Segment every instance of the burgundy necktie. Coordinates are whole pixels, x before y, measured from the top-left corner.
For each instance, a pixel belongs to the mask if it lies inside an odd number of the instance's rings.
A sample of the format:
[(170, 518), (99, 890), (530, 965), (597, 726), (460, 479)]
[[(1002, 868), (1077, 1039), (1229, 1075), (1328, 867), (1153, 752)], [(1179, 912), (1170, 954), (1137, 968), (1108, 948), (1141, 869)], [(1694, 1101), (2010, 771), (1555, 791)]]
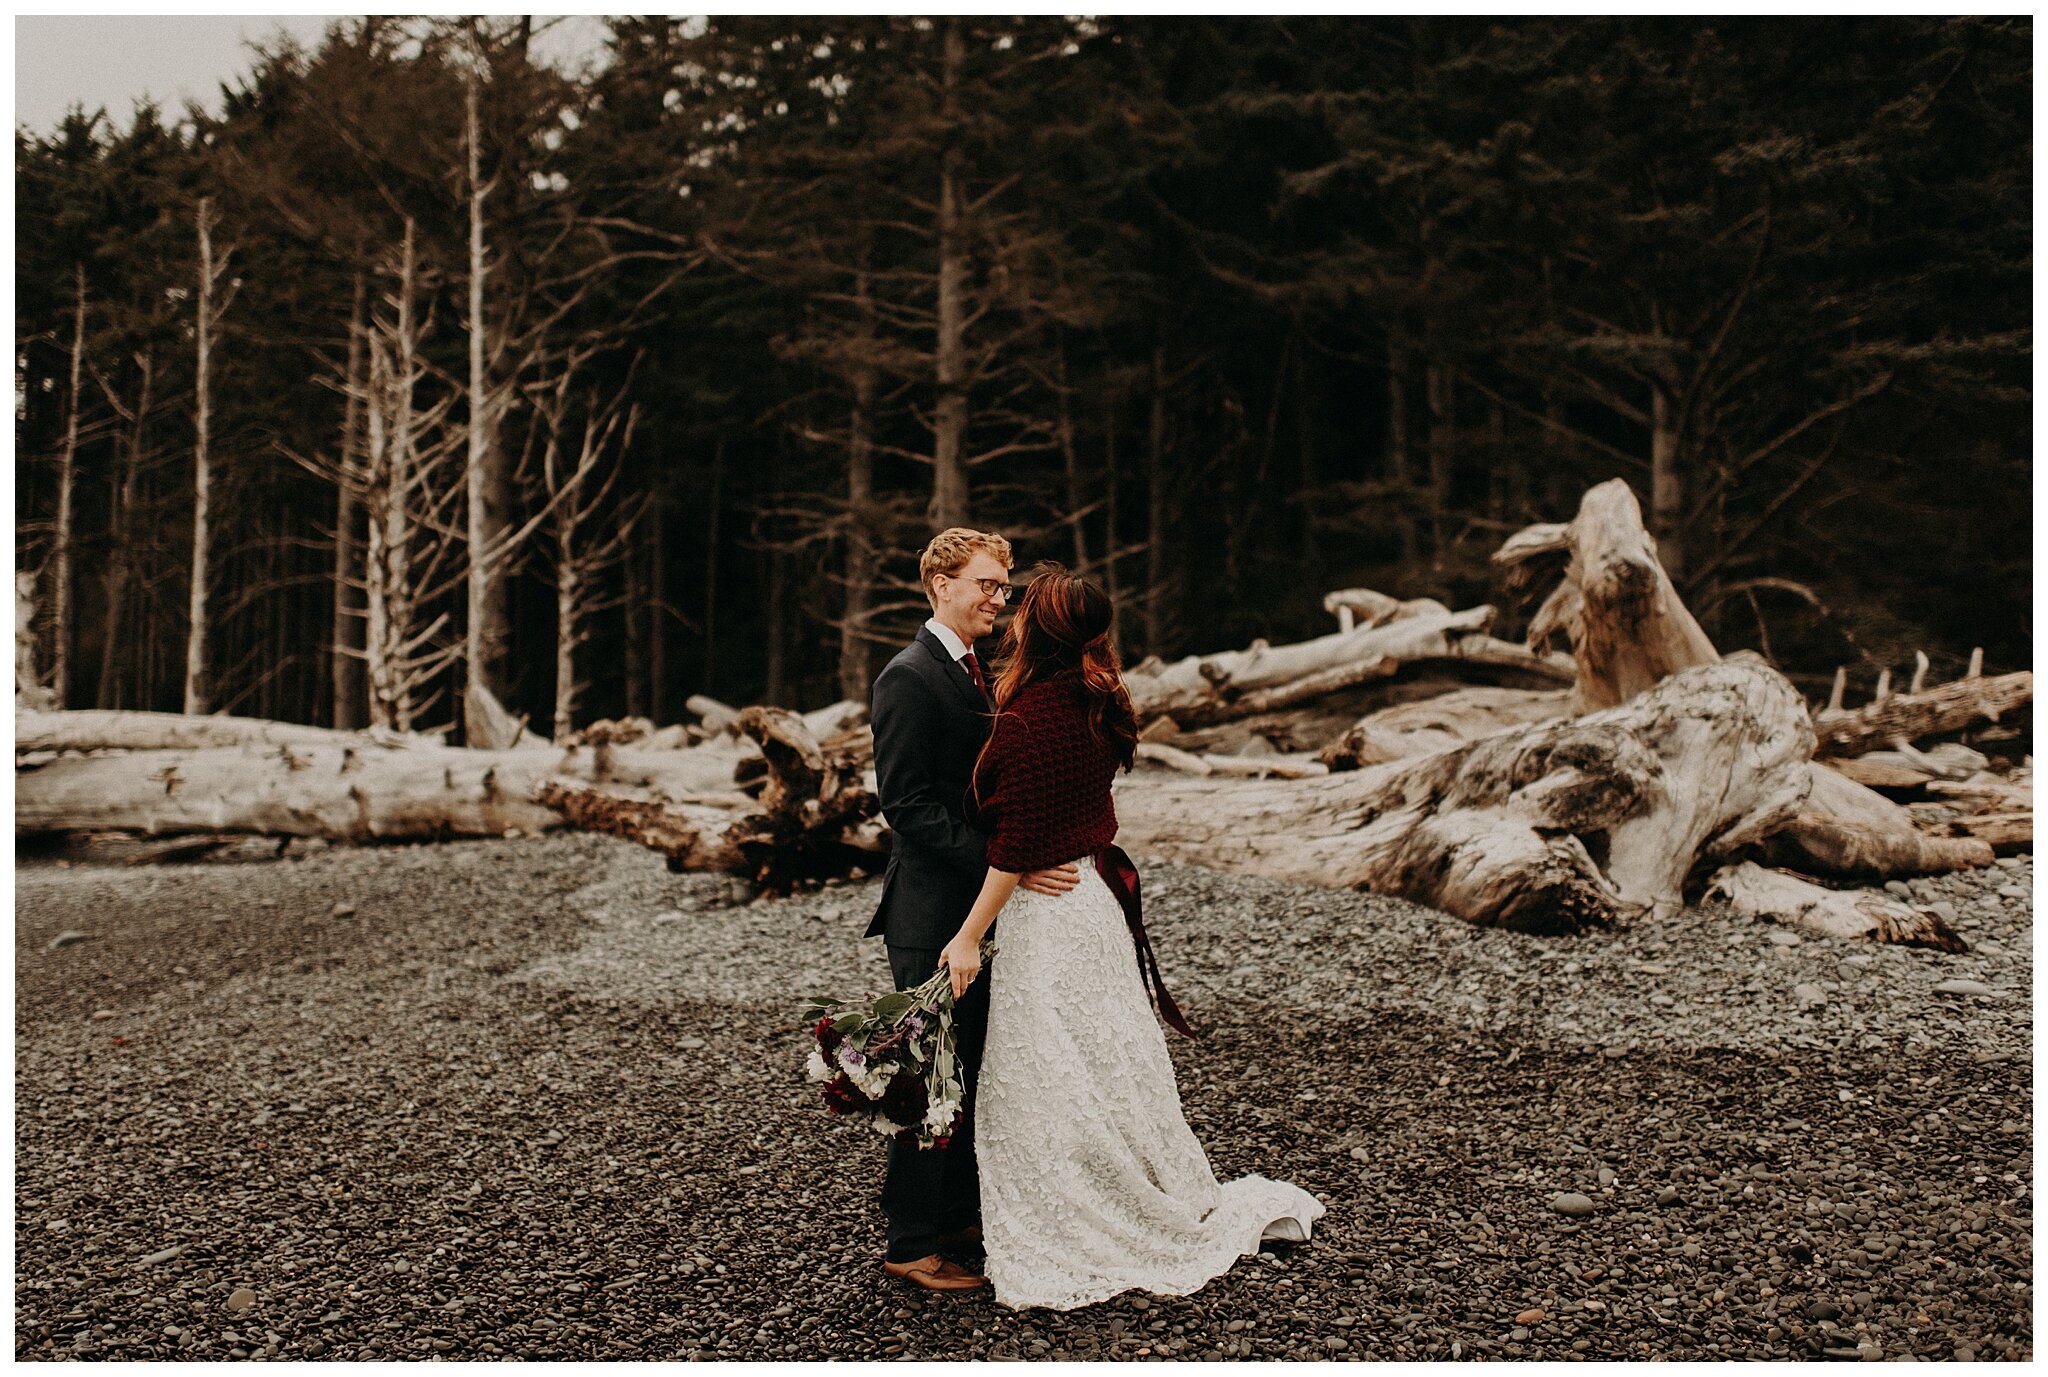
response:
[(985, 698), (988, 697), (988, 689), (976, 657), (971, 650), (962, 656), (962, 661), (974, 682)]

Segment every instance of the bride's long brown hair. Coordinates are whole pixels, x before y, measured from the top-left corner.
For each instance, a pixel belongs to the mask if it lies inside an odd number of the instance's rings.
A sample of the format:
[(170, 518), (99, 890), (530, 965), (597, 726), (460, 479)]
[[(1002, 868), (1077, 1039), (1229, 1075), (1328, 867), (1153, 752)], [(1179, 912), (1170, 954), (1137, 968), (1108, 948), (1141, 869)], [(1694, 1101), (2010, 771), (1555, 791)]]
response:
[[(1057, 561), (1038, 562), (997, 650), (1006, 659), (992, 686), (996, 719), (1029, 684), (1061, 676), (1076, 677), (1087, 694), (1090, 728), (1126, 771), (1133, 768), (1138, 734), (1135, 713), (1122, 678), (1119, 660), (1109, 635), (1115, 610), (1107, 594), (1094, 581), (1071, 573)], [(980, 797), (979, 774), (989, 746), (985, 743), (974, 770), (976, 799)]]

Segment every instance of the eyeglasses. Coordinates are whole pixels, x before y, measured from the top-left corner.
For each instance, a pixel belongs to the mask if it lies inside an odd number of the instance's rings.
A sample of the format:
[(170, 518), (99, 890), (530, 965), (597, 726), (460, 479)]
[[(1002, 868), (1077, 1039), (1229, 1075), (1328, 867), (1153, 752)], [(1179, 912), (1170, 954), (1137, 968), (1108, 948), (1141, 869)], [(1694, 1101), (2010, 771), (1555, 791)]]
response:
[[(999, 598), (1005, 602), (1012, 600), (1018, 590), (1005, 580), (989, 578), (971, 580), (979, 586), (984, 597)], [(949, 578), (961, 577), (956, 575), (940, 575)]]

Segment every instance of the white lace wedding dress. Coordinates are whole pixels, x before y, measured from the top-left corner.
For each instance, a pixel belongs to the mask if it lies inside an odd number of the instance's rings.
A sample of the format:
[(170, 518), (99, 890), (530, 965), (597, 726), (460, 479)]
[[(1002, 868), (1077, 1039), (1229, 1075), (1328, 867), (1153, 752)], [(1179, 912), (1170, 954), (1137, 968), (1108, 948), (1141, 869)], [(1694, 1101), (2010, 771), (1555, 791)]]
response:
[(988, 1025), (974, 1111), (986, 1269), (999, 1303), (1072, 1310), (1133, 1288), (1171, 1296), (1192, 1293), (1271, 1237), (1302, 1241), (1325, 1207), (1304, 1189), (1255, 1174), (1220, 1185), (1184, 1116), (1163, 1031), (1150, 1005), (1122, 908), (1089, 859), (1082, 858), (1077, 888), (1057, 898), (1018, 888), (994, 926), (999, 951), (983, 976), (990, 980)]

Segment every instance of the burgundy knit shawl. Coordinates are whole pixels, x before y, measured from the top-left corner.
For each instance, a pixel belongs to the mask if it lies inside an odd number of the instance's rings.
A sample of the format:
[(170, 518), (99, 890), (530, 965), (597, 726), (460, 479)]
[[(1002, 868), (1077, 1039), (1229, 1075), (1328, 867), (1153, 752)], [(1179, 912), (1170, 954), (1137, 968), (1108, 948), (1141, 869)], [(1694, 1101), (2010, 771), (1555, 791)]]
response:
[(993, 727), (988, 752), (976, 777), (980, 786), (979, 823), (988, 832), (987, 861), (995, 869), (1020, 873), (1073, 861), (1112, 843), (1118, 830), (1110, 786), (1119, 764), (1107, 745), (1089, 727), (1087, 690), (1076, 675), (1062, 675), (1034, 682), (1018, 692)]

